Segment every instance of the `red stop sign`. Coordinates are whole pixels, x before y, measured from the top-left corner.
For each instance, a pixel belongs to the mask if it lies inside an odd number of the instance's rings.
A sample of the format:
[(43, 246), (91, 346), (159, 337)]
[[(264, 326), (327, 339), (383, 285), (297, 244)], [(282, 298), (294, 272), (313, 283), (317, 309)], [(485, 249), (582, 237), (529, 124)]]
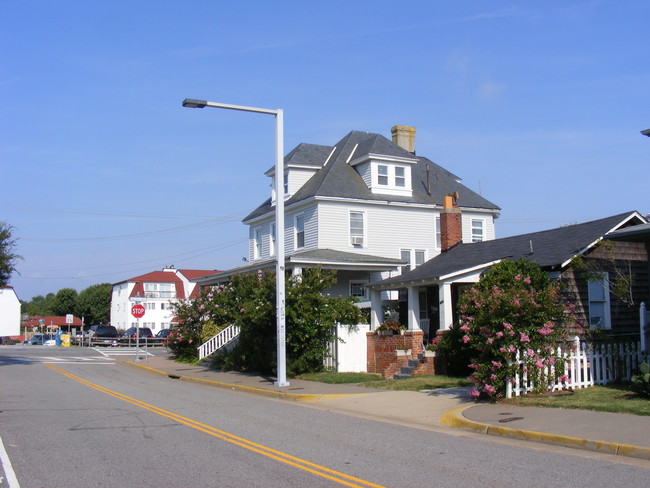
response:
[(139, 304), (134, 304), (131, 310), (132, 315), (137, 318), (142, 318), (145, 314), (145, 309), (143, 305)]

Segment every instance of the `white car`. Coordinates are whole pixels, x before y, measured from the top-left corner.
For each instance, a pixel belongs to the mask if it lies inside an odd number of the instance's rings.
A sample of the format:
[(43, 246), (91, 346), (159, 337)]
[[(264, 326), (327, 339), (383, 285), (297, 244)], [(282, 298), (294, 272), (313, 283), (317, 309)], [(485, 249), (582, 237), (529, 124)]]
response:
[(45, 346), (56, 346), (56, 340), (54, 339), (48, 339), (42, 344)]

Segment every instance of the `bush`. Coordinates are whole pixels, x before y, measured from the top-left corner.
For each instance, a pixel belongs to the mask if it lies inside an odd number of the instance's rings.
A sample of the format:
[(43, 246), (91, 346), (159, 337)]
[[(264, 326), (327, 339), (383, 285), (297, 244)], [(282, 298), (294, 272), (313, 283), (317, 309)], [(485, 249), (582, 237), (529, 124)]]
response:
[[(504, 396), (507, 381), (514, 376), (518, 368), (513, 362), (519, 350), (523, 363), (523, 369), (536, 386), (536, 391), (544, 391), (562, 375), (564, 370), (563, 360), (556, 355), (556, 344), (567, 339), (567, 324), (572, 322), (569, 307), (562, 302), (559, 284), (551, 281), (535, 263), (525, 260), (499, 262), (480, 279), (479, 283), (464, 293), (459, 302), (461, 324), (449, 340), (463, 352), (469, 349), (472, 362), (468, 365), (473, 371), (470, 378), (477, 384), (472, 396), (489, 398)], [(553, 377), (543, 375), (546, 368), (554, 370)]]
[[(276, 314), (275, 273), (260, 271), (256, 273), (233, 276), (230, 283), (218, 286), (201, 294), (195, 301), (179, 304), (176, 308), (176, 314), (182, 321), (179, 332), (178, 340), (174, 342), (174, 353), (182, 355), (189, 353), (192, 344), (195, 356), (197, 343), (208, 327), (224, 327), (234, 324), (241, 326), (238, 343), (231, 351), (218, 353), (213, 360), (214, 365), (221, 368), (254, 371), (264, 374), (274, 374), (276, 365)], [(354, 325), (359, 322), (361, 315), (352, 298), (336, 298), (325, 295), (324, 291), (336, 283), (335, 271), (315, 269), (305, 269), (301, 275), (288, 277), (286, 291), (286, 335), (287, 373), (291, 375), (322, 371), (328, 344), (333, 340), (333, 327), (338, 323)]]
[(473, 371), (469, 366), (477, 352), (474, 348), (462, 341), (464, 332), (460, 330), (460, 325), (456, 325), (446, 331), (441, 337), (437, 347), (437, 355), (440, 359), (443, 369), (443, 374), (455, 377), (468, 377)]
[(631, 390), (638, 394), (640, 396), (650, 398), (650, 367), (648, 363), (641, 363), (640, 368), (639, 374), (632, 377), (631, 380)]

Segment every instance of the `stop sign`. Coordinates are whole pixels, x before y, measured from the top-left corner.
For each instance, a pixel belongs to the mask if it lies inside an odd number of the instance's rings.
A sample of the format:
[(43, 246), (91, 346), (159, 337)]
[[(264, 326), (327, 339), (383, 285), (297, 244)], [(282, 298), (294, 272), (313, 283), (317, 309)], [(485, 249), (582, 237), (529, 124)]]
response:
[(142, 318), (145, 314), (145, 309), (143, 305), (139, 304), (135, 304), (131, 309), (131, 312), (134, 317), (138, 318)]

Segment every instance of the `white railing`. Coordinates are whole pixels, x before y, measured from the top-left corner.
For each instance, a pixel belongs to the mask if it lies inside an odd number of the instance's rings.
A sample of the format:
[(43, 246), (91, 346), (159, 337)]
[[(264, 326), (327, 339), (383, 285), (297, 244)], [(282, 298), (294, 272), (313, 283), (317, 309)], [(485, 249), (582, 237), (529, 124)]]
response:
[[(614, 381), (628, 380), (635, 374), (642, 359), (642, 352), (638, 342), (622, 344), (588, 344), (575, 337), (572, 345), (564, 348), (558, 347), (557, 356), (563, 357), (566, 361), (564, 381), (557, 381), (553, 383), (552, 390), (584, 388), (596, 385), (604, 385)], [(519, 396), (534, 390), (537, 386), (527, 373), (525, 361), (521, 359), (521, 355), (518, 352), (515, 362), (518, 366), (518, 371), (512, 382), (506, 382), (506, 397)], [(547, 368), (540, 371), (540, 377), (551, 377), (555, 376), (554, 368)]]
[(198, 349), (198, 355), (200, 360), (212, 354), (230, 343), (240, 335), (240, 327), (236, 325), (230, 325), (201, 345)]

